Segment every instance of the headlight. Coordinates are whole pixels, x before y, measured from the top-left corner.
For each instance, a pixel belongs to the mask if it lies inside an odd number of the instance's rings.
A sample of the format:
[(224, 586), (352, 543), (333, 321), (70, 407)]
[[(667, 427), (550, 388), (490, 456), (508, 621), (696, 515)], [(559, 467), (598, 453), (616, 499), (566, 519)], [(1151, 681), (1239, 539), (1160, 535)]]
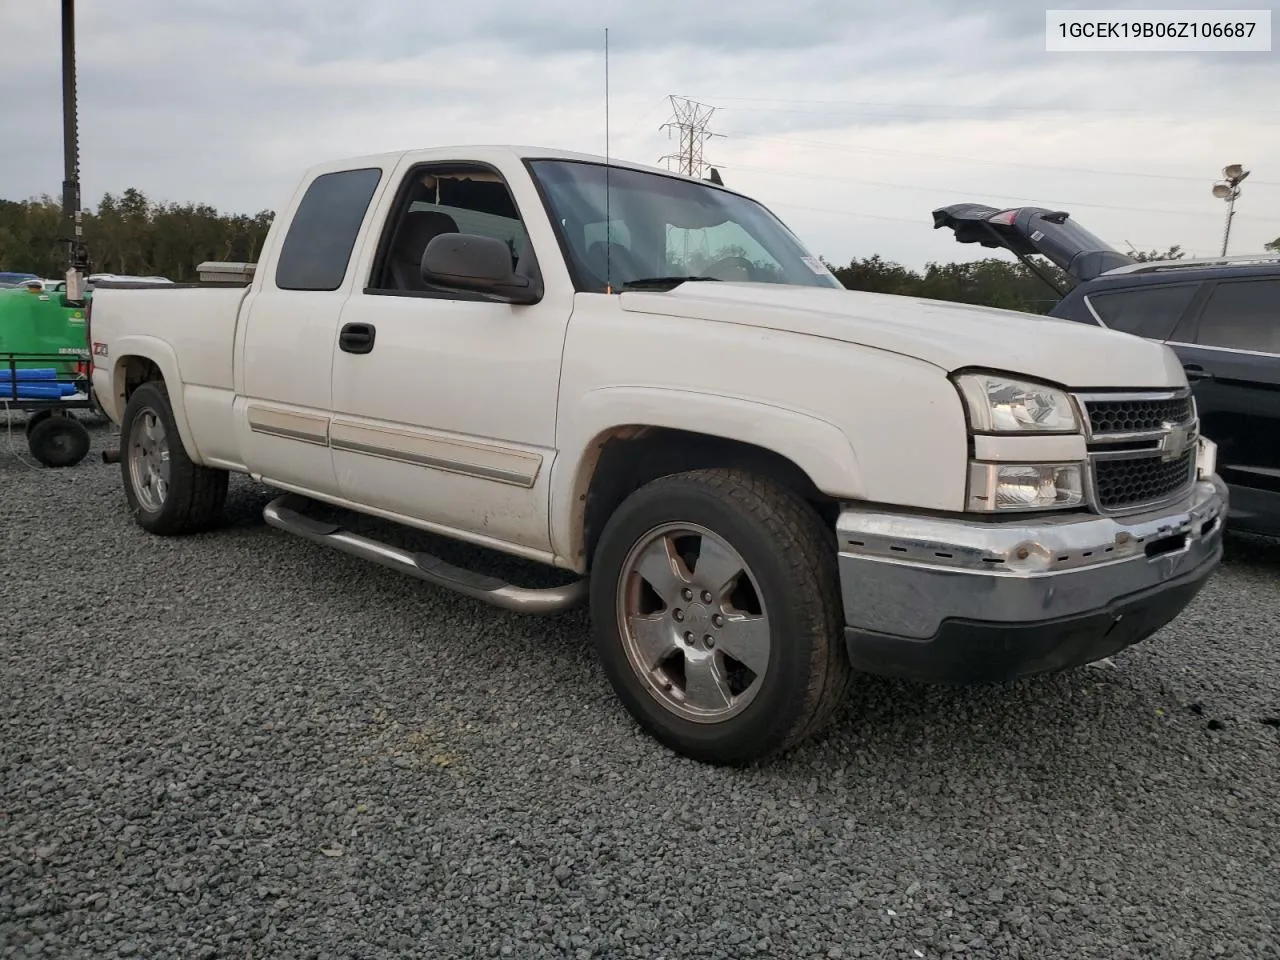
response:
[(970, 462), (969, 474), (968, 510), (987, 512), (1048, 510), (1081, 506), (1084, 501), (1082, 465), (1075, 463), (1039, 464), (1005, 464)]
[(1050, 386), (988, 374), (965, 374), (955, 379), (968, 408), (973, 430), (984, 433), (1079, 432), (1079, 423), (1071, 399), (1065, 392)]

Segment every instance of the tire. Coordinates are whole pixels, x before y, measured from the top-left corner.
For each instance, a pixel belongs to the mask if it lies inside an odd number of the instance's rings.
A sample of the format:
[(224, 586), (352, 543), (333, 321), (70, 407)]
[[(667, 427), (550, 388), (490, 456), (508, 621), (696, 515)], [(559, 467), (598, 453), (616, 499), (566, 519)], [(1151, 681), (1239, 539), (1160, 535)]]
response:
[[(590, 610), (597, 655), (618, 697), (644, 730), (682, 756), (717, 765), (744, 765), (780, 753), (815, 733), (829, 721), (846, 694), (851, 672), (843, 641), (843, 610), (836, 564), (836, 540), (811, 507), (787, 488), (751, 472), (711, 469), (660, 478), (638, 489), (615, 511), (602, 532), (592, 565)], [(700, 534), (700, 553), (690, 570), (687, 559), (673, 565), (658, 549), (672, 543), (679, 552), (694, 541), (682, 538), (681, 529)], [(667, 580), (665, 596), (650, 591), (656, 581)], [(725, 581), (725, 572), (740, 566), (745, 569), (731, 581)], [(736, 582), (736, 587), (716, 597), (721, 582)], [(713, 602), (703, 604), (702, 590), (709, 585)], [(767, 654), (761, 655), (760, 633), (767, 635)], [(680, 589), (694, 590), (693, 603), (685, 599)], [(624, 621), (647, 629), (624, 629)]]
[(61, 468), (73, 466), (83, 460), (89, 451), (91, 443), (90, 435), (82, 423), (70, 416), (55, 416), (51, 415), (30, 426), (27, 436), (28, 447), (33, 457), (46, 467)]
[(229, 475), (225, 470), (204, 467), (192, 462), (182, 443), (164, 382), (150, 381), (139, 386), (130, 397), (122, 417), (120, 463), (127, 502), (135, 521), (148, 532), (164, 536), (190, 534), (208, 529), (220, 518), (227, 494)]
[(25, 427), (25, 436), (29, 439), (32, 431), (37, 424), (53, 417), (53, 410), (45, 409), (32, 414), (27, 419)]

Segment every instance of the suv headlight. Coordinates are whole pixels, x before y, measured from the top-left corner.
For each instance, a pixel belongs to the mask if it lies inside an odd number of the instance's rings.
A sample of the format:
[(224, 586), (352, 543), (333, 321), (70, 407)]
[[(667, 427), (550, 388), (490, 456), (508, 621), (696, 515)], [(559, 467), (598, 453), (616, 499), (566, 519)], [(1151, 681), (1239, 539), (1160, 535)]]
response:
[(982, 433), (1076, 433), (1080, 426), (1071, 398), (1063, 391), (1051, 386), (986, 373), (972, 373), (959, 376), (955, 381), (968, 409), (973, 430)]

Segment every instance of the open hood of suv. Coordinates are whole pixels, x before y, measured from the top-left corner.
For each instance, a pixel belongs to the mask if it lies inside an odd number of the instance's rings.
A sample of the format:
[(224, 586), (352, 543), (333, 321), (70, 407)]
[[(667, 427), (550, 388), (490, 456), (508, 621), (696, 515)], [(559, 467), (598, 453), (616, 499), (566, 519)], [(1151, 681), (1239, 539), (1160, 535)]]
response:
[(954, 231), (956, 240), (961, 243), (975, 243), (994, 248), (1004, 247), (1020, 257), (1036, 254), (1044, 256), (1061, 269), (1076, 283), (1088, 281), (1111, 269), (1136, 262), (1133, 258), (1116, 250), (1072, 220), (1067, 212), (1035, 207), (1001, 209), (975, 203), (961, 203), (933, 210), (934, 229), (948, 227)]

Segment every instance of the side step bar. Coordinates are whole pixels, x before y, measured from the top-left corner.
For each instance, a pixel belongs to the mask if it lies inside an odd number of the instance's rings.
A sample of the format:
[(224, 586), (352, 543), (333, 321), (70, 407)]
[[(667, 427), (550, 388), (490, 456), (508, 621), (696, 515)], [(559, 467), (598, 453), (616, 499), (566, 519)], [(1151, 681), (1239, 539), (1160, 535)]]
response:
[(584, 579), (559, 587), (541, 589), (521, 588), (496, 578), (457, 567), (431, 554), (400, 549), (348, 531), (338, 524), (309, 517), (302, 511), (308, 501), (298, 495), (286, 494), (268, 503), (262, 512), (268, 525), (305, 538), (348, 554), (412, 576), (438, 586), (444, 587), (507, 610), (530, 615), (547, 615), (560, 613), (583, 605), (587, 597), (587, 583)]

